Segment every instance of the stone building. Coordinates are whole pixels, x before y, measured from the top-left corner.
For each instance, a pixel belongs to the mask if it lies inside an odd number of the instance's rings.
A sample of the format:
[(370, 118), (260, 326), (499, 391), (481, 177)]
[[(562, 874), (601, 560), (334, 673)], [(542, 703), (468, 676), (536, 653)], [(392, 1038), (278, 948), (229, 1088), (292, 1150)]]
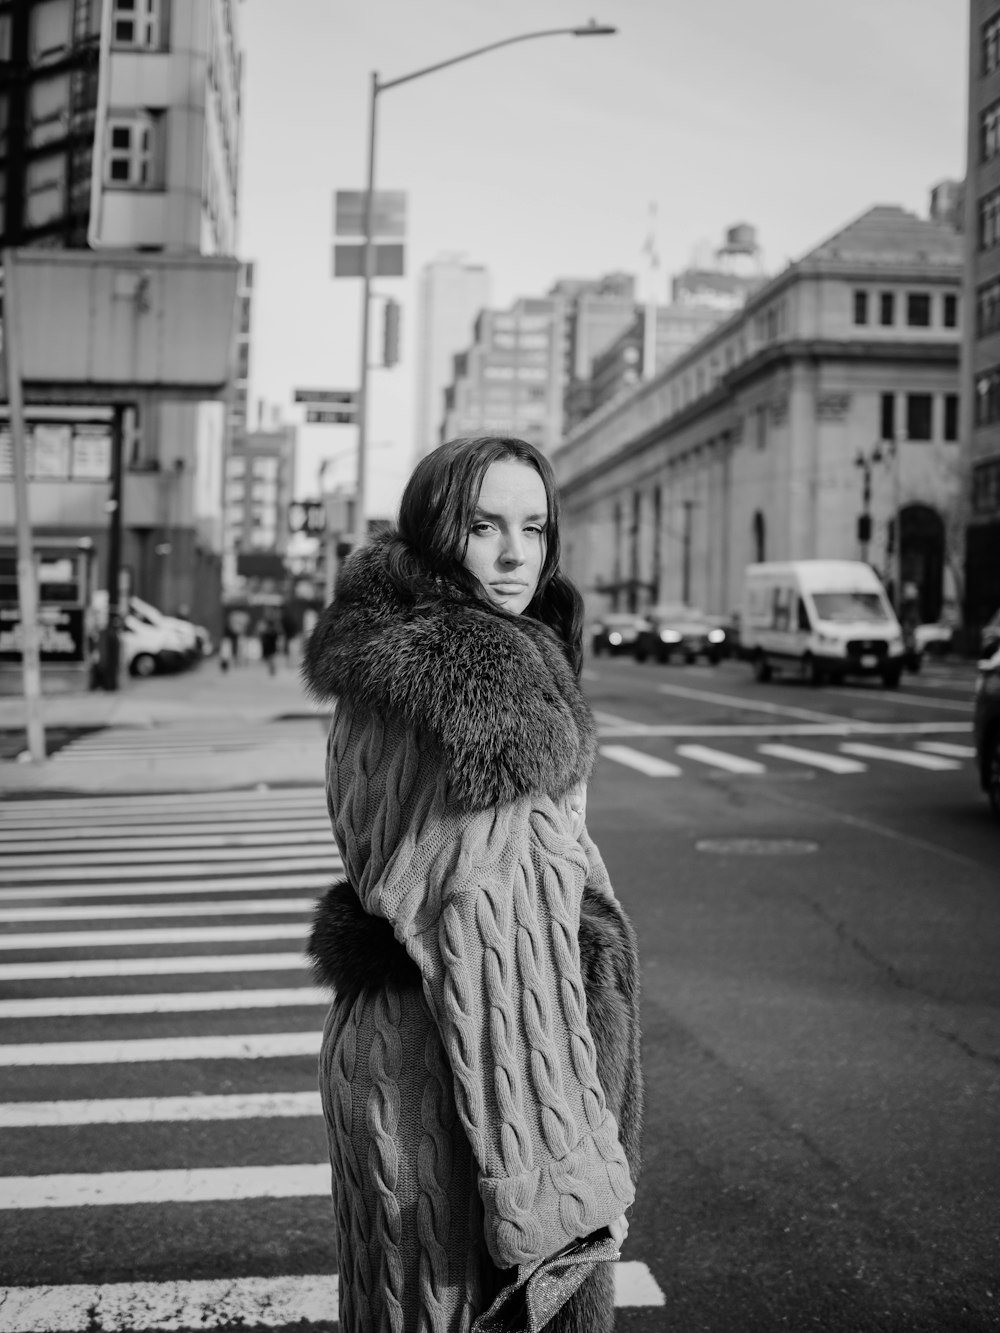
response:
[(958, 362), (962, 240), (952, 227), (883, 205), (870, 210), (748, 296), (747, 304), (656, 376), (594, 414), (569, 434), (552, 458), (564, 503), (566, 566), (585, 593), (590, 611), (642, 608), (658, 601), (686, 601), (723, 615), (738, 607), (744, 567), (754, 560), (820, 557), (864, 558), (878, 568), (893, 593), (902, 581), (918, 585), (922, 616), (934, 620), (954, 600), (959, 482)]

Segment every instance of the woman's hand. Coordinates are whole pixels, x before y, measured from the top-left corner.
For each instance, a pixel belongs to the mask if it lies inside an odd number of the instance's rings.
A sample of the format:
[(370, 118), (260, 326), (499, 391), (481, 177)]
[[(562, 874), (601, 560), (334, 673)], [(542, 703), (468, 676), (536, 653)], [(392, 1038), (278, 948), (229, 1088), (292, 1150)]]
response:
[(624, 1213), (618, 1218), (609, 1224), (608, 1229), (619, 1250), (622, 1248), (627, 1237), (629, 1228), (629, 1221)]

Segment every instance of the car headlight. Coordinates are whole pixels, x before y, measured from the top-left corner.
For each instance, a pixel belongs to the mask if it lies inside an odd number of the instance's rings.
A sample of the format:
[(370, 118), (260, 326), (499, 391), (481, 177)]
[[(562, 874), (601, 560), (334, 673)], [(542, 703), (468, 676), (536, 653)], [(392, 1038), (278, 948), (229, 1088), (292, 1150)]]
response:
[(622, 642), (622, 634), (616, 631), (613, 631), (608, 634), (608, 641), (611, 646), (619, 646)]
[(662, 629), (659, 633), (660, 640), (665, 643), (677, 643), (681, 641), (682, 636), (678, 631), (669, 629)]
[(710, 630), (707, 637), (709, 642), (715, 644), (722, 643), (725, 639), (725, 633), (722, 629), (716, 628), (711, 630)]

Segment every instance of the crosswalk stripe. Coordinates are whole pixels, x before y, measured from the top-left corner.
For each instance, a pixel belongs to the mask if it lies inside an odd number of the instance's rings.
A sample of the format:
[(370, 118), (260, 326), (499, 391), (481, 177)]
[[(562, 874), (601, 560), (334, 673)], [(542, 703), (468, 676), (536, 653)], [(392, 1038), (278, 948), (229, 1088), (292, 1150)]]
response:
[(686, 758), (733, 773), (747, 775), (758, 775), (766, 772), (766, 766), (754, 760), (701, 745), (691, 744), (677, 745), (677, 753)]
[(275, 828), (242, 826), (233, 829), (215, 828), (210, 832), (177, 830), (148, 832), (137, 834), (132, 830), (85, 830), (61, 833), (41, 839), (25, 838), (24, 831), (13, 837), (8, 831), (0, 832), (0, 852), (4, 855), (44, 852), (51, 856), (75, 854), (83, 846), (87, 852), (163, 848), (184, 848), (273, 846), (298, 843), (306, 839), (312, 845), (328, 845), (332, 839), (328, 821), (318, 819), (291, 826), (285, 824)]
[(315, 906), (316, 898), (261, 898), (222, 902), (164, 903), (135, 905), (127, 903), (48, 907), (0, 908), (0, 923), (21, 923), (78, 920), (142, 919), (147, 917), (254, 915), (285, 914), (308, 912)]
[[(207, 862), (218, 860), (234, 859), (234, 847), (205, 848), (198, 846), (191, 849), (193, 856), (183, 847), (154, 848), (148, 852), (142, 850), (117, 852), (113, 851), (98, 852), (61, 849), (55, 854), (4, 855), (4, 870), (22, 869), (42, 865), (53, 865), (54, 870), (60, 868), (59, 857), (70, 856), (78, 867), (95, 866), (140, 865), (149, 863), (182, 862), (197, 859)], [(317, 855), (317, 849), (333, 846), (332, 837), (328, 834), (326, 838), (305, 839), (304, 845), (293, 845), (282, 850), (282, 857), (288, 860), (300, 860)], [(252, 859), (252, 853), (248, 850), (246, 859)]]
[(837, 774), (848, 774), (866, 771), (866, 765), (857, 760), (782, 744), (781, 743), (758, 745), (758, 751), (767, 756), (812, 766)]
[(73, 1125), (167, 1123), (318, 1116), (323, 1113), (319, 1091), (290, 1092), (166, 1097), (140, 1097), (97, 1100), (67, 1100), (47, 1102), (17, 1102), (0, 1104), (0, 1129), (23, 1128), (55, 1128)]
[(147, 811), (94, 814), (79, 822), (61, 818), (58, 827), (53, 827), (53, 815), (40, 813), (20, 820), (0, 820), (0, 839), (11, 840), (46, 831), (55, 839), (89, 836), (103, 837), (121, 833), (126, 836), (140, 829), (155, 828), (164, 832), (200, 832), (207, 826), (220, 831), (239, 831), (243, 829), (291, 829), (323, 820), (329, 825), (329, 818), (324, 807), (318, 805), (314, 808), (290, 807), (286, 810), (257, 815), (252, 811), (241, 812), (235, 809), (215, 811), (173, 809), (153, 814)]
[(609, 745), (600, 747), (600, 752), (602, 756), (653, 777), (672, 777), (680, 775), (681, 769), (670, 762), (623, 745)]
[(0, 1177), (0, 1210), (109, 1206), (147, 1204), (237, 1201), (250, 1199), (328, 1196), (330, 1189), (330, 1168), (328, 1162), (271, 1166), (212, 1167), (11, 1177)]
[(284, 875), (247, 875), (225, 878), (198, 880), (180, 879), (157, 881), (127, 882), (123, 884), (39, 885), (0, 889), (0, 901), (16, 901), (37, 902), (45, 898), (56, 898), (61, 901), (79, 898), (135, 897), (222, 894), (238, 892), (297, 890), (326, 887), (343, 867), (339, 857), (335, 855), (329, 861), (329, 871)]
[(23, 884), (44, 882), (116, 879), (123, 880), (153, 875), (166, 869), (165, 860), (176, 875), (207, 876), (215, 874), (230, 875), (287, 871), (289, 859), (295, 860), (297, 870), (331, 870), (341, 863), (333, 845), (329, 853), (320, 857), (307, 852), (301, 857), (287, 852), (283, 859), (259, 860), (251, 856), (212, 864), (201, 855), (197, 860), (186, 862), (179, 858), (159, 855), (153, 865), (149, 862), (134, 862), (126, 864), (100, 864), (77, 867), (58, 866), (48, 869), (39, 864), (16, 869), (8, 873), (6, 869), (0, 870), (0, 884)]
[(896, 749), (864, 743), (846, 742), (839, 745), (842, 752), (862, 758), (879, 759), (933, 771), (947, 771), (959, 769), (961, 764), (952, 759), (931, 754)]
[(0, 1067), (41, 1067), (75, 1065), (109, 1065), (171, 1061), (238, 1060), (282, 1058), (319, 1055), (321, 1033), (312, 1031), (286, 1033), (70, 1042), (9, 1044), (0, 1046)]
[(0, 937), (0, 950), (14, 951), (117, 946), (204, 943), (224, 943), (241, 941), (304, 938), (306, 924), (273, 922), (259, 925), (229, 925), (221, 926), (124, 929), (103, 931), (44, 932), (19, 934)]
[(321, 785), (311, 784), (299, 787), (275, 788), (251, 788), (203, 793), (173, 793), (87, 798), (44, 798), (6, 801), (0, 804), (0, 814), (7, 820), (17, 817), (18, 813), (59, 813), (73, 817), (81, 817), (104, 812), (116, 813), (131, 810), (158, 811), (178, 808), (195, 810), (232, 808), (243, 809), (259, 806), (272, 808), (290, 806), (295, 807), (312, 802), (325, 807), (325, 788)]
[(921, 742), (916, 745), (917, 750), (946, 757), (958, 759), (971, 759), (975, 757), (975, 747), (968, 745), (963, 745), (945, 742), (935, 742)]
[[(222, 1328), (293, 1328), (305, 1330), (310, 1324), (337, 1325), (338, 1279), (334, 1274), (263, 1277), (257, 1276), (194, 1280), (5, 1288), (0, 1313), (0, 1333), (86, 1333), (93, 1329), (138, 1333), (152, 1333), (156, 1330), (196, 1328), (207, 1333)], [(665, 1296), (645, 1263), (623, 1260), (614, 1265), (616, 1307), (664, 1306)]]
[(182, 1013), (306, 1007), (329, 1004), (329, 993), (316, 987), (303, 986), (283, 989), (174, 992), (157, 994), (73, 995), (54, 997), (0, 999), (0, 1018), (19, 1019), (63, 1017)]
[(23, 980), (58, 980), (109, 977), (163, 976), (196, 974), (205, 976), (235, 972), (258, 972), (304, 970), (308, 964), (302, 953), (280, 953), (261, 952), (250, 954), (213, 955), (201, 954), (144, 958), (77, 959), (54, 962), (0, 963), (0, 981)]

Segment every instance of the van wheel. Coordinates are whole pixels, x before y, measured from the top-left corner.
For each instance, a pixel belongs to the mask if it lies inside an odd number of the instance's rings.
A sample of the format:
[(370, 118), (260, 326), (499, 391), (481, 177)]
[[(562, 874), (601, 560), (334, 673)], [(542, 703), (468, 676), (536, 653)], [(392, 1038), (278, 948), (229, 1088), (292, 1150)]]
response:
[(760, 651), (755, 656), (753, 662), (753, 672), (755, 680), (761, 683), (766, 683), (772, 678), (772, 669), (765, 653)]
[(811, 655), (807, 655), (803, 661), (804, 674), (810, 685), (814, 687), (820, 687), (824, 685), (826, 681), (826, 671)]
[(130, 668), (131, 674), (137, 677), (147, 678), (153, 675), (156, 670), (156, 660), (154, 656), (148, 653), (139, 653), (133, 659)]
[(882, 680), (884, 688), (889, 689), (895, 689), (899, 687), (901, 678), (901, 666), (893, 666), (885, 669), (882, 674)]

